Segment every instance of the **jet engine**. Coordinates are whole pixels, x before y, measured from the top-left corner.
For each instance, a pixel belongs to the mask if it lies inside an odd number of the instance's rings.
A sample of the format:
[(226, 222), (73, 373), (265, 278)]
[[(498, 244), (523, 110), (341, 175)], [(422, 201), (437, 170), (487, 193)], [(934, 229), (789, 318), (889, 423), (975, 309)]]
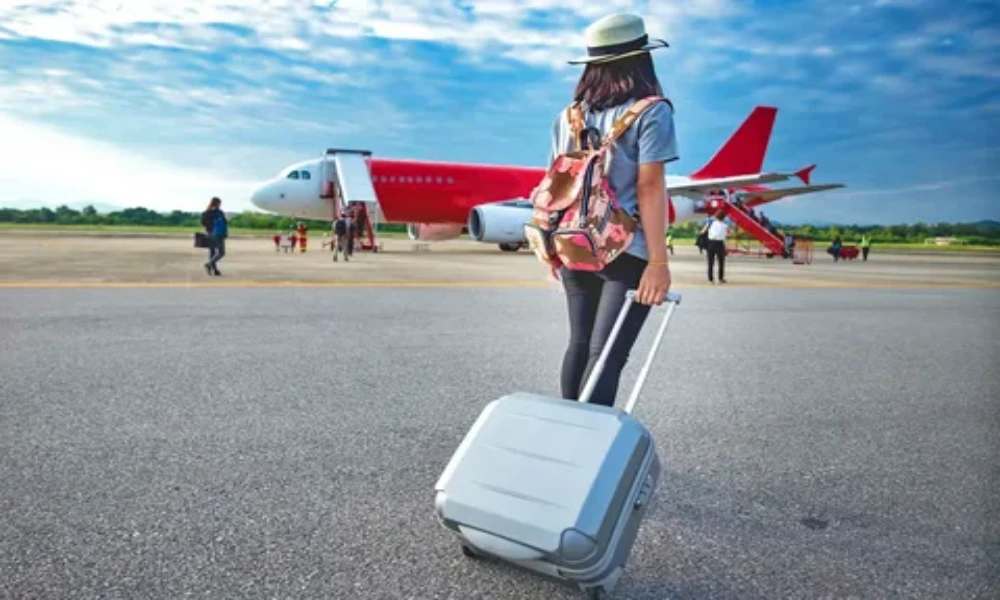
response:
[(457, 238), (463, 233), (464, 228), (461, 224), (435, 223), (412, 223), (407, 225), (407, 232), (408, 236), (411, 240), (430, 241), (442, 241)]
[(532, 210), (531, 206), (493, 205), (482, 205), (473, 209), (470, 214), (468, 224), (469, 236), (476, 241), (490, 243), (496, 243), (509, 247), (517, 247), (526, 243), (522, 226), (531, 218)]

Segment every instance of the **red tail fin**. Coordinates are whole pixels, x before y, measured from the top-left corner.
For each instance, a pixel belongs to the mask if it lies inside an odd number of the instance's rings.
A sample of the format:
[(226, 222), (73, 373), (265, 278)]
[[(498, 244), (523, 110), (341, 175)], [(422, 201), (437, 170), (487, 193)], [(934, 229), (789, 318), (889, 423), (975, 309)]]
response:
[(761, 171), (777, 111), (775, 107), (757, 106), (737, 130), (703, 167), (691, 175), (691, 179), (702, 179), (759, 173)]

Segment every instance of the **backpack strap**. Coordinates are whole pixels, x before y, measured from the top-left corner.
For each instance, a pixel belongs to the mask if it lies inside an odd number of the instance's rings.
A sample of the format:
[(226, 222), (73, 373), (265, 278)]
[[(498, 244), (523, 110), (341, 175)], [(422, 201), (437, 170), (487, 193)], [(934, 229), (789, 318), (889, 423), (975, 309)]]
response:
[(585, 127), (585, 123), (583, 113), (579, 102), (575, 102), (566, 108), (566, 115), (572, 134), (574, 151), (579, 151), (581, 148), (581, 133)]
[(629, 109), (617, 119), (603, 141), (604, 147), (609, 147), (649, 108), (658, 102), (663, 101), (672, 106), (670, 100), (664, 97), (656, 96), (649, 96), (636, 101)]

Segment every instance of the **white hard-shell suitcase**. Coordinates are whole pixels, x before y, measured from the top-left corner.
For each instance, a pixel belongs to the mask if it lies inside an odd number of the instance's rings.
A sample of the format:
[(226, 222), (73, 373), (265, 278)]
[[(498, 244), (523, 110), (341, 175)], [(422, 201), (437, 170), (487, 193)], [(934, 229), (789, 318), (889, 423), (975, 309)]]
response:
[(525, 392), (511, 393), (489, 403), (469, 430), (436, 483), (435, 509), (440, 523), (456, 535), (466, 556), (491, 556), (577, 585), (592, 598), (601, 598), (612, 591), (623, 572), (649, 502), (660, 478), (660, 461), (650, 431), (632, 415), (636, 402), (680, 295), (669, 293), (666, 298), (667, 310), (624, 410), (587, 403), (636, 293), (631, 290), (578, 402)]

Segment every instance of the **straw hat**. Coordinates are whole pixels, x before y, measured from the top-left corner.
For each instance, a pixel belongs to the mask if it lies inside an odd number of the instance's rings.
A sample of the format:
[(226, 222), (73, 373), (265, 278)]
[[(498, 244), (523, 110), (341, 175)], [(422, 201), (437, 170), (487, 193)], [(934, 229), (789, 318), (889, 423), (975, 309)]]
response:
[(668, 42), (661, 40), (650, 41), (646, 33), (643, 19), (635, 15), (627, 14), (614, 14), (605, 17), (591, 24), (584, 32), (584, 36), (588, 52), (587, 56), (568, 61), (572, 64), (603, 63), (647, 52), (658, 48), (669, 47)]

